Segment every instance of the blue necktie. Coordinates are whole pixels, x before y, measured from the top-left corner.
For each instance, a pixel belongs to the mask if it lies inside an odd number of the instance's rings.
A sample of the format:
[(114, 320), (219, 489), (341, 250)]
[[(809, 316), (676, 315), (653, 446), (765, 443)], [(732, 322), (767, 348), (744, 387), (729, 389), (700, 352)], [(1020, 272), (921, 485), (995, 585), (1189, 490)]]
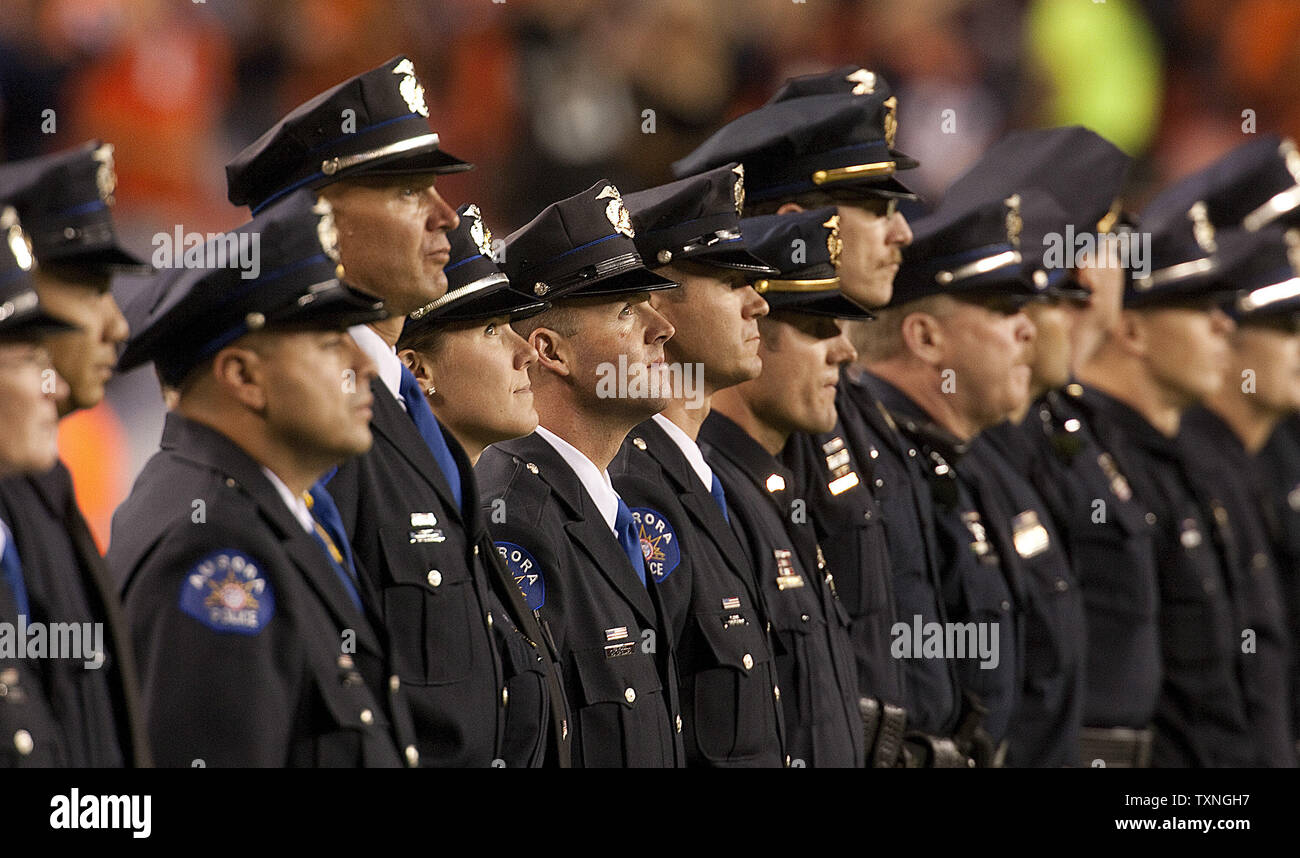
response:
[(725, 520), (729, 523), (730, 520), (724, 491), (720, 479), (713, 473), (710, 493), (718, 505)]
[(315, 525), (314, 536), (321, 545), (330, 561), (333, 568), (358, 610), (362, 610), (362, 602), (356, 586), (352, 554), (337, 507), (322, 483), (317, 482), (303, 497), (307, 504)]
[(401, 381), (399, 387), (399, 392), (406, 406), (409, 415), (443, 473), (449, 485), (459, 511), (463, 506), (462, 486), (458, 469), (438, 423), (414, 376), (404, 364), (401, 369)]
[(29, 603), (20, 561), (12, 532), (4, 522), (0, 520), (0, 528), (3, 528), (6, 539), (4, 551), (0, 559), (0, 569), (3, 573), (3, 577), (13, 593), (18, 614), (31, 619)]
[(645, 559), (641, 547), (637, 524), (625, 502), (620, 498), (618, 502), (615, 526), (620, 544), (642, 584), (646, 585)]

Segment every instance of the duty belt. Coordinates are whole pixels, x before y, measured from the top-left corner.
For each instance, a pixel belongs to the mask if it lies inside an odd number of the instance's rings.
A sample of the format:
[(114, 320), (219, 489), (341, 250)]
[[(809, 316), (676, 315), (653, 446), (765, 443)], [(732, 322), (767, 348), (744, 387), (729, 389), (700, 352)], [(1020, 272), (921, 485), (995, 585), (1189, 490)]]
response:
[(1084, 727), (1081, 731), (1080, 740), (1081, 766), (1103, 765), (1110, 768), (1148, 768), (1151, 764), (1152, 731), (1148, 729), (1136, 729), (1123, 727), (1101, 728)]

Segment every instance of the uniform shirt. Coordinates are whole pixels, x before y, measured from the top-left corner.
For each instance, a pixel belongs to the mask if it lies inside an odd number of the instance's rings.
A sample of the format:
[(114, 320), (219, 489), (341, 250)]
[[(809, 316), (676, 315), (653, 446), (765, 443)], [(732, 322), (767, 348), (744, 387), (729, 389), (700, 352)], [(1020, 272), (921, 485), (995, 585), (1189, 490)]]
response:
[(565, 457), (563, 447), (538, 432), (487, 448), (474, 470), (483, 488), (482, 510), (489, 519), (496, 550), (550, 637), (559, 658), (569, 707), (565, 728), (575, 767), (673, 767), (683, 764), (682, 722), (671, 636), (665, 630), (662, 605), (651, 575), (643, 585), (611, 528), (616, 513), (605, 514), (619, 500), (603, 474), (575, 448)]
[[(502, 750), (547, 747), (542, 756), (554, 763), (567, 764), (564, 705), (553, 659), (537, 621), (495, 554), (478, 502), (478, 489), (463, 449), (443, 426), (443, 435), (459, 471), (464, 494), (464, 506), (457, 505), (442, 471), (407, 412), (400, 396), (401, 363), (394, 350), (368, 325), (349, 329), (358, 346), (375, 362), (379, 376), (372, 381), (374, 442), (371, 450), (344, 463), (327, 482), (351, 544), (363, 600), (380, 618), (400, 683), (409, 691), (417, 728), (421, 764), (433, 767), (488, 767), (501, 760), (508, 766), (528, 765)], [(535, 684), (540, 666), (547, 691), (533, 687), (526, 696), (545, 692), (547, 717), (534, 724), (508, 710), (511, 683)]]
[[(22, 564), (31, 615), (29, 621), (45, 623), (77, 623), (84, 629), (102, 629), (102, 639), (83, 635), (83, 649), (96, 648), (99, 654), (86, 658), (41, 659), (28, 667), (39, 676), (52, 711), (58, 715), (61, 764), (80, 767), (112, 767), (149, 764), (148, 746), (127, 625), (121, 611), (115, 583), (76, 504), (71, 475), (60, 461), (49, 471), (36, 475), (16, 476), (0, 480), (0, 512), (9, 524)], [(93, 670), (85, 667), (86, 660), (98, 665)]]
[(788, 439), (781, 458), (796, 476), (795, 496), (805, 501), (808, 521), (812, 524), (829, 569), (835, 576), (837, 592), (851, 619), (850, 630), (856, 664), (858, 689), (861, 695), (904, 706), (903, 661), (891, 655), (891, 632), (898, 617), (893, 589), (892, 566), (881, 504), (875, 494), (874, 462), (880, 455), (873, 445), (862, 446), (846, 431), (846, 418), (841, 416), (832, 432), (817, 436), (795, 433)]
[(671, 630), (681, 687), (683, 734), (687, 765), (710, 767), (778, 767), (785, 764), (781, 703), (777, 700), (778, 675), (752, 565), (710, 491), (713, 476), (697, 444), (672, 422), (659, 415), (632, 430), (610, 468), (615, 485), (636, 519), (648, 570), (663, 601), (667, 627)]
[[(919, 447), (903, 436), (874, 391), (885, 383), (865, 370), (848, 368), (841, 374), (836, 403), (845, 434), (859, 462), (865, 456), (872, 464), (870, 479), (881, 512), (889, 550), (897, 617), (905, 623), (946, 623), (946, 610), (943, 600), (933, 498)], [(946, 659), (900, 658), (909, 727), (933, 735), (947, 735), (956, 727), (962, 699), (953, 662)], [(818, 437), (822, 444), (832, 439)]]
[(702, 449), (725, 489), (733, 528), (746, 549), (757, 576), (763, 608), (770, 622), (787, 734), (787, 750), (793, 766), (862, 767), (865, 761), (865, 743), (849, 627), (850, 617), (836, 594), (834, 576), (828, 569), (811, 526), (792, 522), (791, 496), (796, 485), (794, 475), (730, 419), (715, 411), (705, 420), (699, 436)]
[(1245, 615), (1231, 597), (1227, 547), (1220, 543), (1221, 534), (1210, 526), (1214, 519), (1213, 506), (1191, 478), (1183, 450), (1126, 403), (1086, 386), (1081, 399), (1095, 417), (1094, 426), (1103, 449), (1110, 451), (1148, 511), (1147, 516), (1155, 530), (1160, 596), (1160, 628), (1164, 675), (1154, 722), (1153, 765), (1160, 767), (1253, 766), (1259, 764), (1241, 673), (1241, 630), (1246, 628)]
[(958, 467), (969, 446), (933, 422), (903, 391), (876, 377), (874, 387), (881, 402), (904, 435), (927, 465), (926, 477), (933, 500), (934, 522), (947, 621), (956, 624), (974, 623), (991, 637), (996, 623), (998, 664), (985, 667), (978, 656), (955, 657), (955, 652), (949, 653), (962, 691), (973, 696), (988, 710), (982, 726), (996, 744), (1005, 738), (1017, 705), (1024, 660), (1024, 641), (1019, 615), (1024, 598), (1023, 583), (1017, 578), (1017, 568), (1003, 556), (1008, 549), (995, 524), (997, 513), (979, 493), (979, 487)]
[(1020, 619), (1025, 641), (1025, 658), (1016, 708), (1008, 731), (1008, 750), (1006, 762), (1009, 766), (1058, 767), (1078, 764), (1083, 698), (1083, 672), (1086, 637), (1082, 593), (1063, 544), (1045, 504), (1025, 475), (1033, 450), (1024, 440), (1020, 426), (1007, 422), (980, 432), (957, 467), (976, 482), (995, 531), (1001, 535), (1001, 556), (1018, 567), (1016, 575), (1023, 585)]
[(1241, 658), (1241, 675), (1261, 765), (1295, 767), (1296, 755), (1291, 723), (1291, 665), (1294, 655), (1290, 628), (1286, 624), (1286, 608), (1265, 516), (1264, 489), (1255, 481), (1251, 458), (1233, 429), (1210, 409), (1195, 406), (1184, 415), (1179, 436), (1188, 461), (1195, 464), (1194, 477), (1225, 513), (1215, 523), (1216, 528), (1229, 531), (1224, 541), (1232, 546), (1232, 600), (1241, 604), (1251, 634), (1241, 644), (1252, 649)]
[(597, 510), (608, 526), (611, 534), (617, 539), (618, 535), (615, 527), (619, 497), (613, 486), (608, 472), (597, 468), (585, 455), (563, 439), (544, 427), (539, 425), (536, 430), (536, 434), (550, 444), (572, 470), (595, 505)]
[(197, 759), (209, 766), (395, 766), (419, 762), (405, 689), (389, 677), (383, 644), (340, 582), (323, 547), (302, 526), (262, 468), (246, 452), (214, 429), (174, 413), (167, 415), (160, 451), (146, 464), (131, 493), (115, 514), (108, 562), (124, 583), (124, 606), (134, 637), (150, 736), (159, 765), (188, 767)]
[(1149, 727), (1155, 712), (1161, 681), (1160, 637), (1157, 612), (1158, 591), (1154, 533), (1145, 516), (1147, 512), (1111, 453), (1101, 448), (1092, 429), (1093, 417), (1081, 401), (1083, 387), (1071, 383), (1064, 394), (1052, 391), (1032, 405), (1020, 434), (1030, 454), (1025, 461), (1027, 473), (1048, 508), (1083, 592), (1087, 639), (1083, 725), (1097, 728), (1122, 727), (1141, 729)]
[[(1289, 629), (1300, 629), (1300, 415), (1293, 415), (1280, 423), (1264, 447), (1255, 457), (1255, 470), (1267, 496), (1267, 510), (1272, 513), (1268, 520), (1287, 611)], [(1292, 683), (1292, 732), (1300, 736), (1300, 654), (1293, 650), (1300, 645), (1300, 639), (1293, 634)]]

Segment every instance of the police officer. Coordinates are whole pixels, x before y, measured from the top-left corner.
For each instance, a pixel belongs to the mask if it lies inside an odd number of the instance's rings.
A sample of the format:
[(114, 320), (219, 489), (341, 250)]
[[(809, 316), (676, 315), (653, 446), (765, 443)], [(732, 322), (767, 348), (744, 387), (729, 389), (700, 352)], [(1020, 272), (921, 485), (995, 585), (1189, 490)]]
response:
[(1123, 314), (1097, 352), (1081, 366), (1079, 404), (1092, 418), (1091, 425), (1136, 498), (1147, 508), (1146, 519), (1155, 529), (1163, 680), (1154, 720), (1153, 764), (1160, 767), (1257, 765), (1261, 762), (1252, 732), (1250, 705), (1241, 675), (1251, 669), (1242, 663), (1241, 630), (1247, 627), (1246, 613), (1234, 590), (1229, 534), (1215, 524), (1225, 510), (1196, 477), (1196, 464), (1176, 440), (1183, 412), (1221, 387), (1233, 321), (1218, 308), (1217, 298), (1222, 289), (1211, 255), (1214, 234), (1203, 207), (1179, 202), (1188, 188), (1176, 186), (1161, 194), (1143, 214), (1143, 229), (1151, 232), (1151, 254), (1146, 266), (1126, 282)]
[(731, 522), (757, 575), (759, 592), (770, 624), (780, 685), (773, 695), (781, 697), (791, 766), (860, 767), (865, 763), (866, 738), (848, 629), (850, 618), (836, 593), (835, 572), (826, 561), (794, 474), (777, 458), (793, 432), (823, 432), (834, 424), (834, 386), (841, 366), (856, 356), (841, 327), (841, 319), (864, 319), (868, 312), (842, 296), (835, 267), (841, 251), (834, 208), (742, 220), (741, 230), (754, 254), (780, 273), (758, 279), (754, 287), (768, 301), (772, 312), (759, 320), (761, 374), (752, 380), (715, 391), (710, 412), (699, 432), (699, 443), (724, 492)]
[[(33, 620), (49, 623), (91, 623), (103, 626), (103, 652), (95, 656), (93, 670), (77, 660), (45, 659), (41, 667), (55, 711), (60, 713), (62, 764), (74, 766), (114, 767), (149, 764), (148, 747), (139, 706), (135, 668), (114, 585), (75, 498), (70, 473), (60, 461), (45, 472), (0, 480), (0, 505), (24, 559)], [(122, 249), (116, 238), (111, 215), (116, 183), (112, 146), (96, 141), (56, 154), (0, 166), (0, 200), (15, 206), (30, 235), (38, 267), (34, 275), (38, 292), (51, 312), (76, 326), (48, 339), (55, 370), (67, 381), (69, 394), (60, 404), (60, 416), (98, 405), (128, 328), (109, 290), (110, 274), (122, 267), (144, 268), (141, 262)]]
[[(46, 334), (69, 331), (70, 326), (50, 315), (40, 302), (31, 273), (35, 264), (14, 208), (0, 209), (0, 228), (6, 240), (0, 243), (0, 304), (12, 309), (0, 320), (0, 476), (45, 472), (57, 461), (57, 385), (48, 384), (53, 372), (50, 355), (42, 342)], [(62, 728), (44, 683), (31, 662), (20, 658), (16, 651), (0, 652), (0, 768), (67, 765)], [(20, 617), (31, 618), (26, 565), (32, 558), (23, 556), (15, 542), (7, 514), (0, 514), (0, 621), (13, 629), (20, 628)]]
[(419, 754), (425, 766), (488, 766), (499, 759), (507, 705), (501, 654), (495, 642), (490, 593), (509, 610), (509, 624), (535, 642), (542, 633), (512, 583), (488, 557), (492, 547), (485, 531), (475, 525), (469, 460), (431, 411), (418, 384), (393, 350), (406, 315), (446, 294), (447, 233), (457, 225), (457, 215), (433, 187), (437, 176), (471, 167), (441, 149), (438, 135), (430, 130), (423, 90), (410, 59), (398, 56), (379, 67), (352, 78), (296, 108), (226, 166), (230, 200), (258, 210), (299, 186), (318, 187), (333, 206), (343, 260), (355, 285), (384, 299), (390, 317), (351, 333), (378, 367), (372, 425), (376, 441), (369, 452), (346, 463), (328, 480), (373, 603), (382, 613), (402, 683), (410, 690), (420, 731)]
[[(1300, 403), (1300, 301), (1293, 281), (1300, 276), (1300, 265), (1289, 260), (1286, 233), (1278, 226), (1254, 232), (1219, 234), (1219, 273), (1225, 282), (1244, 291), (1223, 308), (1238, 324), (1229, 342), (1230, 356), (1222, 387), (1201, 405), (1189, 409), (1180, 428), (1180, 439), (1208, 482), (1204, 485), (1223, 505), (1234, 549), (1234, 599), (1244, 600), (1250, 621), (1249, 650), (1243, 668), (1254, 733), (1265, 765), (1295, 767), (1296, 761), (1292, 723), (1294, 646), (1274, 546), (1277, 540), (1273, 511), (1266, 506), (1266, 487), (1253, 458), (1283, 416)], [(1300, 241), (1300, 229), (1290, 239)]]
[(513, 284), (553, 303), (555, 307), (518, 324), (539, 355), (529, 374), (541, 425), (532, 435), (490, 446), (475, 468), (484, 490), (483, 504), (497, 547), (534, 610), (539, 610), (559, 652), (572, 715), (568, 723), (574, 764), (589, 767), (671, 767), (683, 764), (682, 725), (671, 634), (630, 508), (612, 486), (607, 469), (630, 430), (665, 406), (669, 381), (663, 361), (663, 344), (674, 330), (649, 304), (647, 292), (678, 285), (645, 269), (637, 252), (630, 217), (616, 186), (603, 180), (581, 193), (552, 204), (506, 240), (504, 268)]
[[(1017, 199), (1011, 198), (944, 207), (916, 223), (914, 243), (906, 250), (890, 306), (882, 310), (864, 360), (885, 411), (907, 438), (908, 453), (925, 463), (925, 489), (931, 501), (945, 611), (939, 616), (915, 612), (916, 638), (933, 622), (935, 632), (949, 628), (974, 630), (979, 639), (931, 653), (919, 652), (920, 640), (902, 651), (904, 658), (925, 661), (947, 658), (957, 675), (963, 697), (961, 713), (945, 725), (947, 734), (980, 765), (1001, 765), (1019, 701), (1024, 639), (1022, 618), (1027, 596), (1013, 536), (1006, 524), (1015, 514), (962, 459), (979, 433), (1000, 422), (1025, 401), (1029, 376), (1026, 350), (1035, 332), (1022, 307), (1041, 290), (1024, 276), (1020, 251), (1015, 247), (1022, 220)], [(1040, 520), (1029, 534), (1040, 546), (1044, 540)]]
[(739, 223), (744, 191), (742, 167), (733, 164), (627, 196), (637, 247), (645, 264), (682, 287), (653, 293), (650, 304), (675, 328), (675, 334), (664, 344), (667, 365), (680, 368), (691, 386), (675, 391), (664, 410), (634, 429), (609, 468), (615, 488), (628, 504), (671, 629), (681, 685), (683, 736), (689, 766), (784, 766), (781, 706), (774, 693), (779, 683), (754, 569), (728, 522), (726, 494), (696, 442), (714, 392), (756, 377), (760, 371), (758, 319), (767, 313), (767, 304), (751, 285), (755, 278), (778, 273), (748, 251)]
[(124, 582), (124, 603), (139, 660), (150, 737), (158, 763), (170, 766), (390, 766), (418, 764), (408, 706), (398, 682), (377, 675), (386, 655), (368, 619), (348, 544), (329, 496), (314, 485), (324, 471), (369, 447), (372, 364), (344, 329), (383, 316), (382, 304), (340, 282), (328, 213), (305, 191), (287, 197), (229, 236), (235, 244), (260, 236), (260, 274), (250, 279), (241, 267), (213, 267), (220, 236), (204, 247), (204, 268), (165, 271), (170, 287), (121, 357), (124, 370), (151, 360), (165, 383), (180, 392), (177, 407), (167, 415), (160, 450), (146, 465), (129, 496), (115, 514), (108, 562)]
[[(536, 350), (512, 330), (511, 323), (547, 309), (548, 303), (510, 288), (508, 279), (493, 259), (492, 235), (475, 204), (465, 204), (458, 209), (459, 225), (448, 234), (452, 252), (447, 265), (448, 293), (411, 313), (396, 344), (397, 352), (424, 392), (434, 414), (465, 451), (472, 466), (489, 444), (524, 435), (536, 428), (537, 418), (527, 372), (536, 358)], [(546, 763), (568, 765), (568, 736), (563, 730), (568, 714), (556, 671), (547, 668), (555, 659), (546, 635), (532, 639), (517, 630), (496, 594), (489, 594), (495, 639), (503, 657), (508, 698), (500, 759), (506, 767), (537, 766)], [(487, 526), (476, 504), (465, 510), (475, 532), (482, 532)], [(496, 551), (488, 552), (490, 562), (501, 563)], [(552, 737), (542, 729), (549, 723)]]
[(1054, 258), (1043, 234), (1029, 238), (1034, 219), (1026, 220), (1025, 261), (1049, 281), (1044, 297), (1024, 308), (1036, 327), (1030, 384), (1036, 397), (1017, 428), (1009, 423), (990, 430), (990, 439), (1000, 441), (1045, 503), (1083, 593), (1087, 648), (1079, 764), (1139, 768), (1150, 764), (1151, 730), (1161, 676), (1153, 534), (1142, 507), (1111, 454), (1099, 446), (1088, 414), (1077, 399), (1083, 388), (1072, 382), (1072, 367), (1088, 360), (1119, 316), (1124, 274), (1118, 249), (1121, 207), (1118, 200), (1130, 158), (1096, 133), (1077, 126), (1014, 132), (998, 142), (945, 192), (945, 200), (1031, 187), (1045, 189), (1065, 211), (1074, 236), (1085, 237), (1082, 251), (1069, 232), (1055, 237), (1066, 252)]
[[(900, 248), (911, 240), (911, 232), (895, 203), (915, 196), (896, 178), (896, 171), (917, 167), (917, 162), (894, 148), (897, 100), (883, 77), (867, 69), (847, 66), (826, 73), (792, 78), (763, 107), (729, 124), (675, 166), (678, 174), (729, 159), (744, 161), (750, 177), (746, 214), (787, 213), (830, 204), (837, 207), (844, 250), (840, 268), (841, 290), (860, 305), (874, 307), (888, 303)], [(926, 564), (925, 538), (909, 514), (913, 506), (907, 496), (890, 505), (883, 502), (895, 483), (875, 471), (884, 437), (894, 441), (869, 394), (860, 395), (862, 410), (848, 398), (848, 377), (841, 381), (837, 425), (819, 436), (793, 435), (782, 456), (797, 476), (830, 565), (837, 570), (840, 595), (851, 616), (858, 681), (868, 716), (883, 736), (896, 736), (904, 721), (904, 665), (889, 655), (889, 630), (897, 618), (894, 580), (903, 576), (910, 605), (914, 578), (934, 579)], [(918, 685), (938, 698), (952, 696), (934, 687), (951, 687), (951, 679), (925, 676)], [(870, 324), (846, 320), (845, 327), (852, 342), (870, 336)], [(933, 587), (927, 583), (923, 602), (936, 605)], [(886, 536), (891, 505), (897, 533)], [(888, 766), (893, 762), (873, 752), (874, 764)], [(897, 742), (886, 740), (880, 748), (898, 749)], [(890, 554), (895, 543), (901, 557), (896, 561)], [(946, 705), (936, 700), (929, 709)]]

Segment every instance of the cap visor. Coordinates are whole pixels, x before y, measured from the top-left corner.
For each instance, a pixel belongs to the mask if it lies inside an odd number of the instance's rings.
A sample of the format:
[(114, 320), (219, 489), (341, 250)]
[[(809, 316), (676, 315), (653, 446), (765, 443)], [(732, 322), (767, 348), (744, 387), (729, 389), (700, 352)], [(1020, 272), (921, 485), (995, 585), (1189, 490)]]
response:
[(778, 269), (772, 267), (745, 249), (732, 246), (726, 249), (718, 248), (705, 248), (695, 251), (688, 251), (675, 256), (673, 260), (686, 260), (715, 267), (764, 275), (774, 275), (780, 273)]
[(430, 148), (413, 152), (406, 152), (371, 160), (329, 178), (329, 182), (350, 175), (400, 175), (422, 173), (450, 174), (472, 170), (475, 165), (458, 158), (439, 148)]
[(473, 293), (431, 312), (420, 320), (435, 323), (486, 319), (507, 316), (512, 319), (521, 319), (542, 312), (550, 306), (547, 302), (510, 288), (504, 280), (498, 288)]
[(267, 315), (267, 325), (327, 329), (340, 329), (383, 319), (389, 315), (381, 300), (339, 281), (332, 281), (333, 286), (328, 286), (315, 293), (315, 299), (304, 305), (294, 301), (289, 307)]
[(824, 292), (804, 293), (769, 292), (763, 295), (772, 310), (786, 310), (808, 314), (851, 320), (870, 320), (876, 318), (873, 313), (845, 296), (838, 289)]
[(642, 266), (629, 271), (611, 276), (594, 282), (582, 284), (576, 288), (564, 291), (557, 295), (549, 296), (554, 299), (569, 298), (580, 298), (646, 292), (679, 287), (678, 283), (660, 276)]

